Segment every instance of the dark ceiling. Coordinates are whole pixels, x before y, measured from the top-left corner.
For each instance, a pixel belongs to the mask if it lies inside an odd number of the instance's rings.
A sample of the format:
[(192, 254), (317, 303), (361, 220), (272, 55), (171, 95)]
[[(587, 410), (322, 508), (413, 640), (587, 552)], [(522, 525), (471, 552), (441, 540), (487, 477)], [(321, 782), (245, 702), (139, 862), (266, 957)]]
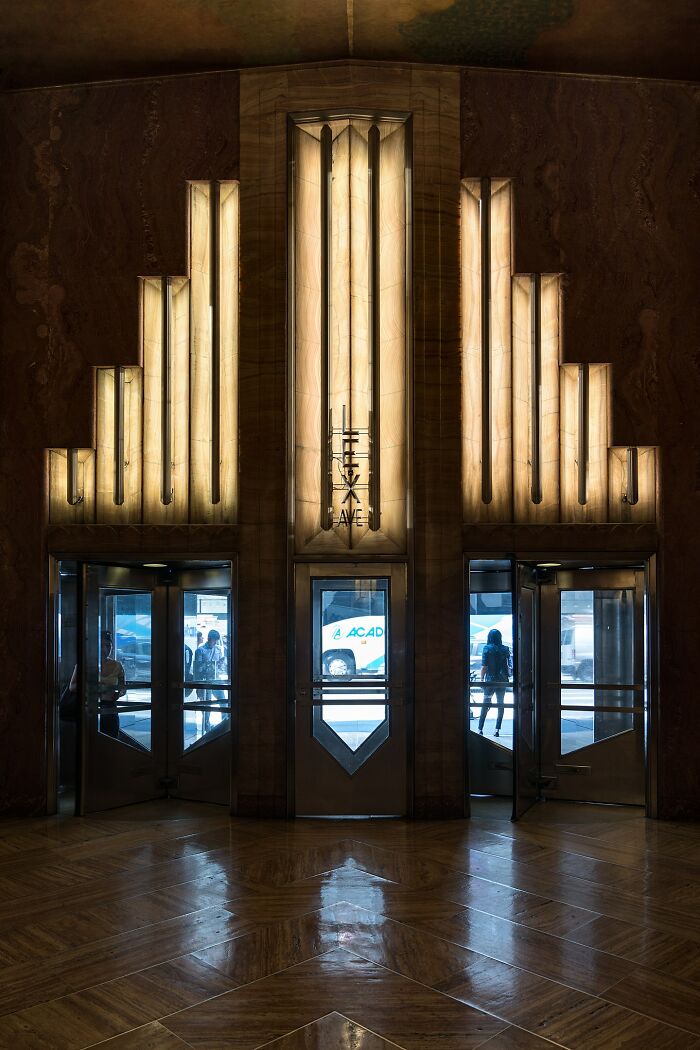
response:
[(0, 59), (2, 86), (12, 88), (168, 73), (340, 59), (344, 58), (387, 59), (579, 73), (698, 80), (700, 45), (700, 0), (314, 0), (0, 0)]

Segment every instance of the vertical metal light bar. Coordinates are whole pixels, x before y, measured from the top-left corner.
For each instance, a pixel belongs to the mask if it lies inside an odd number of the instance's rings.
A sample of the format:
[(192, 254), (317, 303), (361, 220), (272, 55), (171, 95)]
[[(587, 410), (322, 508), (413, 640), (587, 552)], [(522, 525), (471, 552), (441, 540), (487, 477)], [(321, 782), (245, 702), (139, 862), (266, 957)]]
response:
[(371, 383), (369, 421), (369, 501), (370, 505), (369, 526), (372, 531), (379, 530), (380, 520), (380, 372), (381, 359), (380, 336), (380, 251), (379, 240), (380, 190), (380, 133), (377, 125), (371, 125), (368, 135), (369, 221), (369, 293), (370, 312), (369, 323), (369, 351)]
[(331, 529), (333, 521), (331, 475), (332, 441), (330, 407), (330, 359), (332, 254), (331, 249), (332, 230), (331, 225), (332, 135), (329, 124), (324, 124), (321, 131), (320, 172), (321, 244), (321, 445), (320, 483), (321, 503), (321, 527), (325, 530)]
[(490, 349), (491, 335), (491, 178), (482, 178), (480, 196), (481, 294), (481, 387), (482, 415), (482, 502), (488, 504), (492, 502), (492, 466), (491, 354)]
[(638, 449), (635, 447), (628, 447), (626, 455), (627, 465), (626, 502), (630, 505), (637, 505), (639, 498)]
[(534, 272), (531, 276), (530, 295), (531, 319), (531, 427), (531, 499), (533, 504), (540, 504), (542, 500), (541, 461), (541, 404), (542, 382), (541, 337), (541, 275)]
[(120, 506), (124, 504), (125, 436), (125, 422), (124, 417), (125, 395), (125, 371), (124, 366), (116, 366), (114, 380), (114, 447), (115, 451), (114, 504)]
[(161, 287), (162, 331), (161, 347), (162, 353), (161, 384), (161, 444), (162, 466), (161, 500), (164, 505), (170, 505), (172, 501), (172, 363), (171, 359), (172, 349), (172, 278), (168, 276), (162, 278)]
[(220, 184), (213, 180), (210, 185), (210, 300), (211, 322), (211, 504), (218, 504), (221, 499), (221, 489), (220, 466), (221, 459), (220, 380), (221, 371), (220, 354)]
[(69, 505), (75, 506), (82, 501), (82, 497), (78, 491), (78, 450), (73, 448), (67, 449), (67, 501)]
[(579, 364), (578, 373), (578, 503), (583, 506), (587, 503), (587, 473), (589, 453), (589, 369), (587, 364)]

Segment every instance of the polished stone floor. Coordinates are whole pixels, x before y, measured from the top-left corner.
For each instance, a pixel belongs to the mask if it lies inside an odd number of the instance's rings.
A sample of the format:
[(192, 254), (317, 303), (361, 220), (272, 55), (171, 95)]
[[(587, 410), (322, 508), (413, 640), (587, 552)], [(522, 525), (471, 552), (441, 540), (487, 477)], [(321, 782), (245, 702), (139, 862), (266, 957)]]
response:
[(232, 819), (214, 807), (158, 802), (85, 819), (53, 818), (0, 823), (0, 1048), (72, 1050), (97, 1045), (122, 1050), (214, 1050), (268, 1047), (277, 1050), (472, 1050), (518, 1050), (700, 1047), (700, 826), (649, 822), (634, 810), (545, 803), (514, 827), (501, 806), (482, 803), (471, 821), (432, 823), (373, 821), (258, 822)]

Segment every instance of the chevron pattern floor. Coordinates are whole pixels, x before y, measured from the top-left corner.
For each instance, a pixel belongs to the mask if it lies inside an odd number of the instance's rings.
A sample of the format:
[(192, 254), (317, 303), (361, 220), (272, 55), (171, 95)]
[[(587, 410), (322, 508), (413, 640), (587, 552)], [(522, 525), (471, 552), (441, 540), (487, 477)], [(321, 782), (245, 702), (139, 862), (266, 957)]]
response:
[(700, 1048), (700, 826), (651, 823), (632, 810), (545, 804), (515, 826), (489, 806), (465, 822), (343, 821), (256, 822), (232, 819), (214, 807), (172, 803), (145, 804), (86, 819), (59, 818), (7, 821), (0, 825), (0, 1048), (74, 1050), (97, 1045), (115, 1050), (390, 1050), (542, 1050), (554, 1046), (578, 1050)]

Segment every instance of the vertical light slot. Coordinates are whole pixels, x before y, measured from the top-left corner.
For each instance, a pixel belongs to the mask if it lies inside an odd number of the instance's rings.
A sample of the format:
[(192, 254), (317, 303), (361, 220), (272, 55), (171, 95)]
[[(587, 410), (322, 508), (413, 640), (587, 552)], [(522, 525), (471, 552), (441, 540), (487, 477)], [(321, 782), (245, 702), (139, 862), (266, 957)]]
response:
[(125, 413), (124, 409), (125, 371), (123, 366), (117, 366), (115, 371), (114, 388), (114, 447), (115, 451), (114, 460), (114, 472), (113, 501), (116, 506), (122, 506), (124, 502), (125, 441)]
[(320, 466), (321, 528), (326, 531), (331, 529), (333, 524), (332, 465), (331, 459), (333, 426), (338, 425), (337, 412), (334, 424), (330, 395), (331, 381), (330, 368), (332, 309), (331, 290), (333, 277), (332, 266), (332, 219), (331, 208), (333, 169), (332, 134), (329, 124), (324, 124), (321, 130), (320, 169), (321, 288), (321, 415)]
[(635, 506), (639, 501), (638, 466), (638, 451), (636, 447), (628, 447), (626, 451), (626, 477), (627, 483), (626, 487), (625, 500), (630, 506)]
[(67, 450), (67, 501), (69, 505), (73, 507), (82, 501), (83, 496), (79, 489), (78, 466), (78, 449), (71, 448)]
[(161, 440), (162, 456), (161, 501), (167, 507), (172, 501), (172, 381), (172, 324), (173, 304), (172, 281), (170, 277), (164, 277), (162, 282), (161, 313), (162, 328), (161, 345), (162, 349), (161, 388)]
[(371, 381), (369, 413), (369, 526), (372, 531), (378, 531), (380, 523), (380, 500), (381, 454), (380, 443), (381, 366), (380, 354), (381, 322), (380, 279), (380, 253), (379, 249), (380, 227), (380, 133), (377, 125), (371, 125), (368, 134), (369, 227), (369, 301), (370, 305), (369, 350)]
[(589, 437), (589, 372), (587, 364), (578, 364), (578, 417), (577, 464), (577, 498), (580, 505), (585, 506), (588, 500), (588, 481)]
[(220, 428), (221, 418), (220, 387), (221, 372), (220, 335), (220, 190), (218, 182), (212, 182), (210, 188), (210, 293), (211, 357), (211, 501), (213, 505), (219, 504), (221, 497), (221, 432)]
[(530, 306), (531, 318), (531, 372), (532, 380), (530, 409), (531, 419), (531, 502), (536, 505), (542, 503), (541, 450), (542, 381), (541, 368), (541, 275), (534, 272), (531, 276)]
[(491, 425), (491, 282), (491, 179), (482, 177), (480, 199), (481, 295), (481, 419), (482, 423), (481, 440), (481, 498), (483, 503), (490, 504), (493, 497)]

